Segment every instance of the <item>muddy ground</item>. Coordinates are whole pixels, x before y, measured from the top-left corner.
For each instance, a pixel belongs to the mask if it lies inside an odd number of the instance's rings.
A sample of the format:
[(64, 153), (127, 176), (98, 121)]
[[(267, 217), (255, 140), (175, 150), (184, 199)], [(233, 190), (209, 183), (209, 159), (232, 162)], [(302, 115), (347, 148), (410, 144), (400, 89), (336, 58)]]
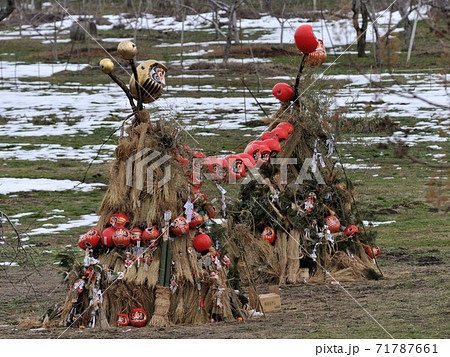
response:
[[(156, 329), (148, 327), (140, 328), (112, 328), (108, 330), (93, 329), (57, 328), (31, 331), (18, 328), (17, 322), (27, 318), (36, 318), (36, 313), (46, 307), (63, 300), (66, 292), (60, 282), (61, 278), (55, 270), (48, 270), (30, 276), (36, 291), (29, 291), (29, 298), (24, 295), (25, 284), (22, 274), (11, 271), (9, 275), (0, 274), (0, 287), (2, 303), (0, 307), (0, 325), (9, 324), (0, 328), (0, 338), (146, 338), (175, 339), (196, 338), (344, 338), (389, 338), (389, 334), (396, 338), (449, 338), (449, 310), (448, 292), (449, 282), (448, 271), (449, 265), (437, 258), (430, 256), (413, 257), (405, 251), (386, 252), (381, 262), (386, 279), (375, 281), (362, 281), (354, 283), (342, 283), (343, 288), (337, 285), (325, 284), (308, 284), (285, 286), (281, 288), (282, 311), (268, 314), (264, 317), (241, 322), (231, 321), (192, 326), (187, 325)], [(260, 292), (266, 292), (267, 286), (260, 286)], [(349, 294), (353, 296), (361, 306), (357, 304)], [(16, 283), (14, 289), (11, 281)]]

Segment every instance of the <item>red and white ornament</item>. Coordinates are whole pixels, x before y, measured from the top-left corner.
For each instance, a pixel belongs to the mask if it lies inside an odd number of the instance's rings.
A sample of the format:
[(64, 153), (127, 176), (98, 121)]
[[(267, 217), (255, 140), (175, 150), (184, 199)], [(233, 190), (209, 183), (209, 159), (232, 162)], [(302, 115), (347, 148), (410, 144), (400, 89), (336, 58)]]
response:
[(130, 313), (130, 322), (132, 326), (137, 327), (142, 327), (146, 325), (147, 321), (147, 315), (144, 309), (140, 308), (135, 308), (137, 309), (133, 309)]
[(118, 228), (128, 228), (130, 224), (130, 221), (128, 217), (122, 214), (115, 213), (117, 214), (113, 214), (109, 219), (109, 222), (113, 228), (117, 229)]
[(294, 91), (291, 86), (285, 83), (278, 83), (273, 87), (272, 92), (272, 94), (278, 99), (283, 102), (288, 102), (292, 100), (294, 93)]
[(372, 248), (368, 246), (365, 249), (366, 254), (372, 259), (377, 258), (380, 256), (381, 252), (380, 248), (377, 246), (376, 246)]
[(347, 236), (350, 236), (354, 234), (359, 232), (358, 228), (357, 227), (353, 225), (350, 225), (344, 228), (346, 229), (344, 231)]
[(100, 234), (98, 230), (94, 228), (92, 228), (83, 236), (83, 240), (84, 244), (87, 248), (91, 248), (91, 249), (97, 246), (100, 240)]
[(131, 242), (136, 245), (142, 241), (142, 233), (143, 233), (141, 229), (136, 227), (131, 230)]
[(192, 212), (191, 222), (190, 220), (189, 224), (190, 228), (195, 229), (196, 229), (201, 225), (203, 224), (204, 220), (203, 216), (194, 210)]
[(171, 229), (172, 233), (176, 236), (180, 236), (188, 233), (189, 231), (189, 225), (184, 217), (180, 216), (176, 217), (171, 225)]
[(333, 215), (331, 215), (325, 218), (325, 223), (328, 227), (331, 233), (337, 232), (341, 229), (340, 228), (341, 225), (339, 219), (335, 216)]
[(275, 240), (276, 235), (275, 230), (271, 227), (265, 227), (261, 236), (261, 239), (264, 240), (268, 241), (271, 244), (273, 244)]
[(149, 226), (143, 231), (142, 235), (142, 239), (145, 245), (152, 248), (156, 247), (158, 244), (160, 233), (158, 229), (154, 226)]
[(128, 326), (130, 321), (128, 315), (126, 314), (118, 314), (116, 322), (117, 326)]
[(308, 54), (314, 51), (317, 47), (318, 42), (313, 32), (312, 25), (306, 24), (298, 27), (294, 35), (295, 43), (298, 49), (304, 54)]
[(129, 230), (125, 228), (119, 228), (115, 230), (113, 237), (113, 241), (115, 245), (119, 248), (123, 248), (127, 247), (130, 243), (131, 239), (131, 234)]

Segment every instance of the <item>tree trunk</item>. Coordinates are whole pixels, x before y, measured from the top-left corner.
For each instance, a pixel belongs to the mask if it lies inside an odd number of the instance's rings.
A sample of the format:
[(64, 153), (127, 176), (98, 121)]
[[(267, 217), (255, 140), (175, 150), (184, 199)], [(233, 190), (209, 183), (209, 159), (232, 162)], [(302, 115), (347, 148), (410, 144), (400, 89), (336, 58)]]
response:
[[(368, 21), (369, 15), (365, 3), (361, 3), (361, 0), (353, 0), (352, 10), (353, 12), (353, 25), (357, 33), (357, 45), (358, 57), (365, 57), (366, 39), (366, 32), (368, 25)], [(360, 27), (359, 20), (359, 14), (361, 14), (362, 22)]]
[(375, 35), (376, 38), (375, 43), (374, 55), (375, 65), (379, 67), (382, 65), (381, 46), (381, 40), (378, 27), (378, 24), (376, 20), (377, 19), (374, 5), (372, 0), (369, 0), (368, 2), (370, 6), (370, 11), (369, 15), (372, 21), (372, 24)]
[(234, 39), (235, 44), (239, 44), (240, 42), (239, 33), (237, 23), (237, 16), (236, 11), (237, 13), (237, 9), (236, 7), (232, 9), (232, 25), (233, 29)]
[(412, 1), (407, 1), (403, 2), (399, 1), (394, 5), (395, 7), (399, 12), (401, 16), (404, 20), (402, 22), (404, 26), (404, 32), (405, 48), (408, 48), (410, 42), (412, 31), (412, 23), (409, 19), (407, 15), (410, 11), (410, 9), (412, 6)]
[(6, 7), (0, 9), (0, 21), (1, 21), (9, 16), (15, 9), (15, 1), (13, 0), (8, 0), (6, 6)]

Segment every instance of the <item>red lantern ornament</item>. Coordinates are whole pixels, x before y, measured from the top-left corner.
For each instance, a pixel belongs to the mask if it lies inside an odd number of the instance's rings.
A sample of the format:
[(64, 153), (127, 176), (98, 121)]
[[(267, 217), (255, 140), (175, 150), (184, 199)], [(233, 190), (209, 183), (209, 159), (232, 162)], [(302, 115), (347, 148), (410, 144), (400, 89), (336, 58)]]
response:
[(340, 222), (338, 218), (335, 216), (331, 215), (325, 218), (325, 223), (328, 227), (331, 233), (338, 232), (340, 229)]
[(96, 247), (100, 240), (100, 234), (98, 230), (94, 228), (92, 228), (84, 235), (83, 239), (84, 245), (88, 248), (92, 248)]
[(280, 142), (288, 139), (288, 135), (289, 135), (287, 130), (283, 128), (276, 128), (271, 131), (273, 133), (277, 136), (277, 140)]
[(128, 326), (130, 321), (128, 315), (126, 314), (118, 314), (116, 322), (117, 324), (117, 326)]
[(213, 218), (215, 217), (217, 213), (215, 209), (212, 205), (209, 205), (205, 207), (205, 210), (208, 216), (208, 218)]
[(136, 227), (131, 230), (131, 241), (133, 244), (137, 244), (137, 243), (142, 241), (142, 233), (143, 233), (141, 229)]
[(278, 99), (283, 102), (288, 102), (292, 100), (294, 93), (294, 91), (291, 86), (285, 83), (279, 83), (274, 86), (272, 90), (272, 94)]
[(351, 236), (351, 235), (359, 232), (358, 228), (356, 226), (352, 225), (348, 226), (347, 226), (344, 231), (347, 236)]
[(291, 123), (287, 122), (281, 122), (275, 127), (278, 128), (282, 128), (288, 131), (288, 134), (292, 134), (294, 131), (294, 127)]
[(114, 214), (109, 218), (109, 222), (113, 228), (117, 229), (118, 228), (128, 228), (130, 224), (130, 221), (127, 216), (126, 216), (122, 214), (116, 214), (118, 213)]
[(196, 236), (193, 241), (193, 245), (195, 249), (199, 252), (202, 252), (207, 250), (211, 247), (212, 243), (211, 238), (206, 234), (203, 233)]
[(194, 210), (192, 210), (192, 215), (191, 220), (189, 223), (190, 228), (195, 229), (197, 229), (202, 223), (203, 225), (204, 220), (203, 216)]
[(129, 230), (125, 228), (118, 228), (114, 233), (113, 237), (113, 241), (115, 245), (119, 248), (124, 248), (130, 244), (131, 238), (131, 234)]
[(295, 43), (298, 49), (304, 54), (308, 54), (312, 52), (317, 48), (318, 42), (313, 32), (312, 25), (306, 24), (298, 27), (294, 35)]
[(372, 259), (377, 258), (380, 256), (381, 252), (380, 248), (377, 246), (372, 248), (368, 246), (365, 249), (366, 254)]
[(115, 230), (113, 227), (109, 227), (104, 230), (103, 231), (101, 237), (101, 243), (105, 246), (109, 248), (114, 247), (113, 237)]
[(326, 50), (323, 44), (322, 39), (321, 41), (319, 38), (317, 47), (313, 52), (309, 53), (305, 61), (305, 64), (308, 65), (313, 66), (317, 66), (322, 65), (325, 61), (327, 57)]
[(133, 309), (130, 313), (130, 322), (132, 326), (137, 327), (142, 327), (146, 325), (147, 319), (147, 315), (144, 309), (140, 308), (135, 308), (137, 309)]
[(142, 235), (142, 239), (145, 245), (152, 248), (157, 246), (159, 241), (160, 233), (156, 227), (154, 226), (149, 226), (143, 231)]
[(84, 243), (83, 237), (80, 237), (78, 242), (78, 246), (83, 250), (86, 250), (87, 248), (85, 244)]
[(274, 229), (271, 227), (265, 227), (261, 237), (262, 240), (266, 240), (267, 241), (271, 244), (273, 244), (275, 240), (275, 236), (276, 236)]
[(189, 232), (189, 225), (184, 217), (180, 216), (179, 216), (175, 218), (172, 224), (171, 230), (174, 235), (179, 236), (186, 234)]

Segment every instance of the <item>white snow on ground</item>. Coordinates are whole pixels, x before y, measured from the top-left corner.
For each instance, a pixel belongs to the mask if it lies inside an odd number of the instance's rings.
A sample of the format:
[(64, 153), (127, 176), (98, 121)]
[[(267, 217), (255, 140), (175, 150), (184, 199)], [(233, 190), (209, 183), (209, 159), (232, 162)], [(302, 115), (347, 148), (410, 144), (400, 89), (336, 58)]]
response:
[(385, 224), (389, 224), (396, 223), (396, 221), (395, 220), (391, 221), (379, 222), (369, 221), (363, 220), (363, 224), (367, 226), (369, 225), (373, 225), (371, 226), (375, 227)]
[(66, 180), (45, 179), (41, 178), (40, 179), (18, 178), (0, 178), (0, 194), (8, 194), (14, 192), (44, 191), (59, 191), (72, 190), (74, 189), (78, 191), (87, 192), (91, 191), (99, 187), (105, 186), (105, 184), (97, 183), (87, 184), (76, 181)]
[(0, 262), (0, 266), (4, 266), (15, 267), (19, 266), (19, 264), (15, 262)]
[(52, 234), (68, 230), (74, 228), (87, 226), (94, 226), (98, 221), (100, 217), (95, 214), (90, 214), (88, 215), (82, 215), (80, 219), (74, 220), (69, 219), (67, 223), (63, 223), (55, 225), (51, 228), (37, 228), (30, 231), (27, 235), (35, 235)]
[[(55, 160), (68, 159), (79, 160), (85, 162), (91, 162), (96, 157), (101, 145), (88, 145), (84, 146), (79, 149), (75, 149), (71, 147), (63, 146), (59, 144), (38, 144), (34, 145), (26, 143), (10, 144), (0, 143), (0, 159), (11, 159), (33, 161), (40, 160), (57, 161)], [(101, 150), (99, 156), (93, 162), (97, 163), (108, 162), (113, 159), (113, 153), (115, 149), (116, 145), (104, 145)]]

